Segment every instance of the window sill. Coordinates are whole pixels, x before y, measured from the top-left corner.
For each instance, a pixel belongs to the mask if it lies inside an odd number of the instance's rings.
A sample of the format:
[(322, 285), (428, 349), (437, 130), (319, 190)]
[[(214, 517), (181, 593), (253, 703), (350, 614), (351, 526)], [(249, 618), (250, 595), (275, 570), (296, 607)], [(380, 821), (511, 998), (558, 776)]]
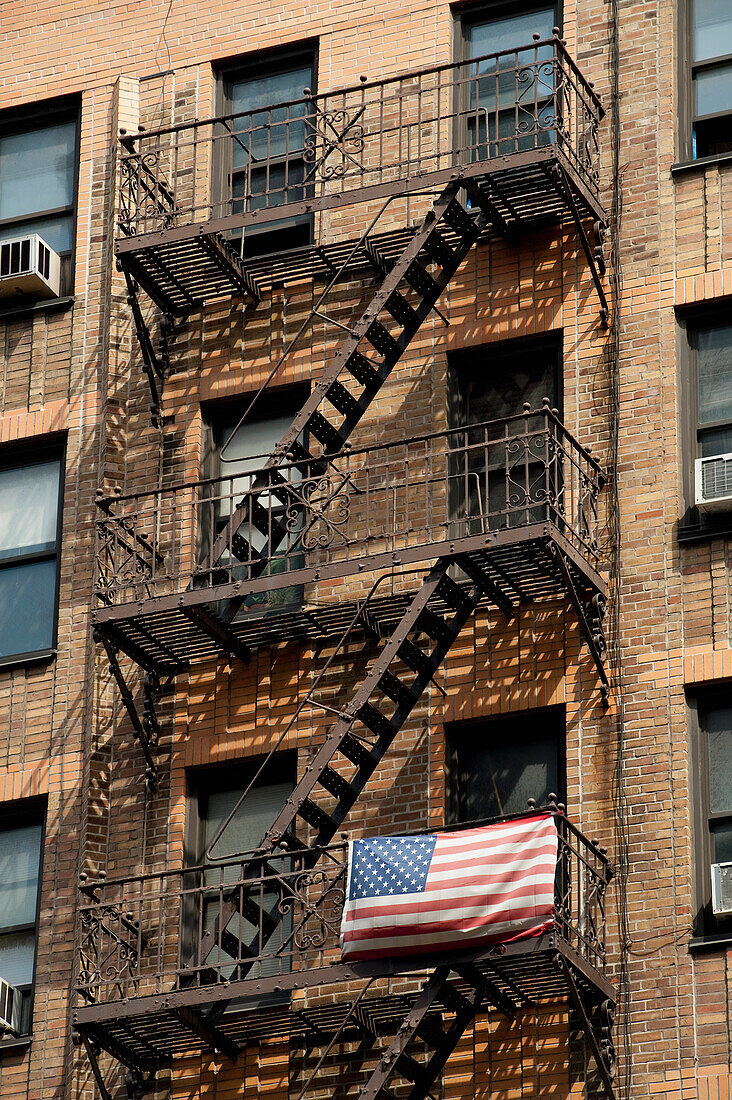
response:
[(672, 176), (688, 174), (694, 171), (705, 169), (709, 167), (720, 166), (726, 164), (732, 164), (732, 152), (729, 152), (700, 158), (694, 160), (675, 163), (671, 167), (671, 172)]
[(0, 1039), (0, 1057), (6, 1053), (14, 1053), (23, 1052), (31, 1046), (33, 1039), (31, 1035), (4, 1040)]
[(0, 305), (0, 321), (21, 319), (28, 316), (32, 316), (38, 313), (61, 311), (71, 308), (75, 301), (75, 296), (64, 296), (66, 297), (43, 299), (35, 302), (19, 304), (15, 303), (4, 306)]
[(732, 946), (732, 932), (695, 936), (688, 942), (688, 948), (691, 953), (697, 953), (719, 949), (725, 949)]
[(26, 654), (12, 655), (5, 657), (0, 657), (0, 670), (3, 671), (13, 667), (40, 663), (54, 660), (57, 654), (57, 650), (53, 648)]

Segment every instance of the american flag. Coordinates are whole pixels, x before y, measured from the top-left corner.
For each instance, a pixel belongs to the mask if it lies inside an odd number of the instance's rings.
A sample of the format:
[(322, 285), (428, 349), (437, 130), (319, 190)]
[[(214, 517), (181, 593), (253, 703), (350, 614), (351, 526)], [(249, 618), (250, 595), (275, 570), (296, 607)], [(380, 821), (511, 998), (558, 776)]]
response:
[(452, 950), (537, 935), (553, 925), (555, 872), (558, 852), (557, 830), (551, 814), (541, 814), (459, 832), (433, 835), (387, 837), (350, 841), (346, 900), (341, 925), (341, 955), (351, 960), (390, 957), (434, 950)]

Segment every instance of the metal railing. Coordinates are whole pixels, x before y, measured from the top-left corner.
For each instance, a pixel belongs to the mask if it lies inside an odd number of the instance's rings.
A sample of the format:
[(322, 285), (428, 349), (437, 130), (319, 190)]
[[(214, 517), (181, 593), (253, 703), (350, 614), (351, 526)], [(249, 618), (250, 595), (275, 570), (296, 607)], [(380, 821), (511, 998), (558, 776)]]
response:
[(157, 491), (99, 498), (95, 590), (98, 606), (109, 606), (168, 594), (236, 584), (239, 595), (317, 581), (327, 565), (333, 577), (358, 572), (379, 555), (411, 552), (414, 561), (426, 556), (459, 551), (459, 541), (548, 522), (554, 524), (570, 544), (593, 567), (598, 563), (598, 498), (605, 478), (597, 461), (569, 433), (546, 403), (540, 411), (332, 455), (325, 471), (323, 460), (282, 463), (268, 469), (255, 468), (267, 458), (248, 460), (246, 473), (181, 484)]
[(399, 193), (406, 180), (497, 157), (505, 157), (555, 146), (596, 197), (598, 186), (598, 125), (603, 113), (599, 98), (572, 60), (560, 38), (555, 37), (522, 47), (317, 95), (304, 91), (303, 98), (246, 112), (181, 123), (176, 126), (122, 135), (119, 231), (125, 237), (210, 221), (212, 230), (225, 230), (267, 219), (272, 210), (299, 202), (308, 212), (342, 204), (346, 193), (375, 187), (379, 194)]
[[(347, 845), (343, 844), (265, 856), (241, 855), (236, 859), (183, 869), (105, 880), (83, 881), (80, 887), (80, 938), (77, 990), (82, 1002), (102, 1004), (182, 989), (223, 985), (233, 980), (300, 974), (294, 986), (308, 986), (308, 972), (340, 962), (339, 933), (347, 886)], [(606, 854), (560, 812), (554, 814), (558, 837), (554, 927), (557, 935), (595, 970), (604, 974), (606, 962), (605, 892), (612, 874)], [(272, 933), (255, 914), (264, 908), (277, 915), (277, 928)], [(394, 973), (420, 965), (418, 959), (394, 961)], [(218, 919), (218, 930), (212, 941), (203, 939)]]

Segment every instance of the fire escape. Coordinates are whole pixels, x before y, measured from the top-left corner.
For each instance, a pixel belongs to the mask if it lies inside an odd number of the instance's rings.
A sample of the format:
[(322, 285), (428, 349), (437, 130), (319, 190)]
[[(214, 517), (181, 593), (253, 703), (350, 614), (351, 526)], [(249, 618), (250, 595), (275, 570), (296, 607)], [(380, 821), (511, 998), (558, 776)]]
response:
[[(598, 542), (598, 499), (605, 476), (590, 452), (569, 433), (548, 404), (499, 421), (419, 435), (359, 449), (349, 440), (471, 249), (492, 235), (514, 245), (525, 230), (571, 219), (599, 296), (600, 324), (608, 324), (600, 244), (606, 220), (598, 195), (597, 134), (602, 106), (557, 38), (466, 64), (450, 65), (272, 107), (268, 121), (241, 114), (122, 136), (119, 264), (124, 274), (155, 418), (161, 417), (174, 328), (209, 300), (230, 294), (253, 308), (270, 287), (312, 278), (325, 286), (310, 316), (340, 330), (340, 343), (278, 447), (250, 475), (179, 484), (157, 491), (100, 497), (94, 623), (147, 763), (147, 783), (156, 787), (157, 700), (165, 683), (193, 664), (225, 653), (246, 661), (254, 648), (282, 638), (337, 637), (335, 653), (360, 636), (378, 642), (378, 652), (256, 851), (182, 870), (81, 884), (81, 956), (75, 1021), (103, 1096), (109, 1095), (97, 1059), (103, 1049), (128, 1068), (133, 1092), (179, 1055), (207, 1048), (235, 1061), (248, 1041), (277, 1034), (300, 1037), (322, 1052), (300, 1096), (338, 1045), (359, 1039), (373, 1063), (363, 1074), (360, 1099), (390, 1096), (401, 1078), (411, 1098), (426, 1097), (475, 1014), (490, 1007), (510, 1019), (544, 998), (567, 998), (583, 1031), (605, 1094), (613, 1097), (612, 986), (606, 976), (604, 896), (611, 874), (606, 854), (553, 807), (559, 838), (554, 927), (539, 938), (462, 953), (367, 963), (339, 961), (337, 931), (348, 866), (338, 830), (477, 606), (494, 606), (507, 620), (530, 601), (569, 597), (595, 664), (602, 698), (608, 694), (602, 622), (605, 600)], [(379, 575), (358, 601), (248, 614), (248, 602), (260, 592)], [(313, 215), (317, 232), (327, 213), (333, 238), (285, 254), (246, 258), (246, 229), (279, 222), (284, 216)], [(375, 284), (365, 310), (345, 324), (329, 313), (328, 296), (340, 279), (357, 275)], [(235, 143), (249, 158), (245, 198), (217, 197), (210, 186)], [(285, 134), (276, 167), (253, 157), (262, 125)], [(359, 238), (339, 239), (339, 212), (361, 203), (368, 226)], [(351, 1005), (314, 995), (345, 982), (363, 983)], [(121, 654), (145, 672), (140, 702), (124, 670)], [(304, 125), (306, 141), (290, 154), (287, 133)], [(162, 312), (156, 338), (142, 293)], [(300, 706), (319, 706), (320, 676)]]

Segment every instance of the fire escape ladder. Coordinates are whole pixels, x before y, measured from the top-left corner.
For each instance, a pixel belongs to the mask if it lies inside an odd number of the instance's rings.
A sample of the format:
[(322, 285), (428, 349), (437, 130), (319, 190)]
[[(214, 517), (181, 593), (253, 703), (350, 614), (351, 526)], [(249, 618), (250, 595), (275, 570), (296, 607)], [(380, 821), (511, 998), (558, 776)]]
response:
[(148, 381), (151, 398), (150, 411), (151, 421), (154, 427), (159, 427), (170, 419), (163, 414), (162, 407), (163, 388), (170, 370), (170, 341), (176, 330), (175, 320), (171, 314), (165, 311), (161, 314), (159, 343), (156, 348), (148, 325), (143, 314), (138, 295), (138, 283), (126, 268), (122, 268), (127, 288), (127, 299), (131, 309), (143, 363), (143, 368)]
[[(213, 543), (210, 557), (212, 569), (229, 553), (248, 565), (250, 576), (260, 576), (287, 533), (283, 526), (272, 523), (268, 510), (257, 503), (256, 491), (278, 493), (277, 466), (292, 461), (306, 478), (321, 475), (327, 468), (327, 457), (341, 451), (375, 397), (486, 226), (495, 218), (495, 207), (479, 188), (471, 188), (470, 208), (459, 197), (463, 183), (458, 179), (448, 183), (399, 257), (389, 268), (370, 302), (333, 359), (254, 483), (250, 494), (236, 506), (229, 521)], [(279, 489), (283, 501), (303, 510), (296, 486), (281, 485)], [(231, 622), (244, 598), (233, 598), (222, 617)], [(318, 443), (320, 453), (314, 456), (301, 439)], [(254, 549), (255, 534), (264, 539), (264, 545)]]
[[(303, 847), (294, 830), (299, 818), (318, 833), (312, 843), (314, 866), (318, 849), (330, 843), (482, 597), (493, 592), (492, 581), (461, 586), (449, 575), (454, 566), (445, 558), (434, 565), (352, 699), (341, 714), (265, 836), (258, 852), (265, 854), (278, 848)], [(237, 961), (237, 980), (244, 978), (251, 965), (247, 960), (256, 958), (282, 921), (282, 908), (276, 897), (269, 907), (258, 902), (256, 886), (249, 892), (240, 882), (223, 901), (213, 923), (203, 934), (187, 968), (204, 969), (210, 952), (222, 949)], [(248, 943), (227, 928), (237, 913), (257, 930)], [(262, 870), (258, 863), (243, 868), (242, 881), (261, 878)], [(227, 1006), (218, 1003), (205, 1019), (217, 1021)], [(353, 732), (357, 722), (364, 726), (363, 732)], [(277, 879), (276, 871), (271, 872), (272, 882)]]
[[(479, 972), (472, 968), (459, 975), (467, 985), (467, 991), (459, 989), (449, 979), (450, 967), (444, 966), (436, 969), (426, 983), (360, 1094), (358, 1100), (387, 1100), (395, 1096), (406, 1096), (410, 1100), (423, 1100), (430, 1095), (430, 1091), (486, 997), (486, 990)], [(440, 1022), (439, 1009), (454, 1014), (451, 1022)], [(395, 1094), (387, 1086), (392, 1082), (399, 1085)], [(420, 1052), (425, 1052), (427, 1056), (419, 1057)]]
[(594, 1059), (607, 1100), (616, 1100), (613, 1081), (616, 1070), (616, 1056), (612, 1033), (616, 1010), (615, 1003), (607, 998), (588, 1005), (576, 981), (573, 969), (564, 956), (557, 955), (556, 964), (566, 980), (570, 1000), (578, 1015), (581, 1025)]

